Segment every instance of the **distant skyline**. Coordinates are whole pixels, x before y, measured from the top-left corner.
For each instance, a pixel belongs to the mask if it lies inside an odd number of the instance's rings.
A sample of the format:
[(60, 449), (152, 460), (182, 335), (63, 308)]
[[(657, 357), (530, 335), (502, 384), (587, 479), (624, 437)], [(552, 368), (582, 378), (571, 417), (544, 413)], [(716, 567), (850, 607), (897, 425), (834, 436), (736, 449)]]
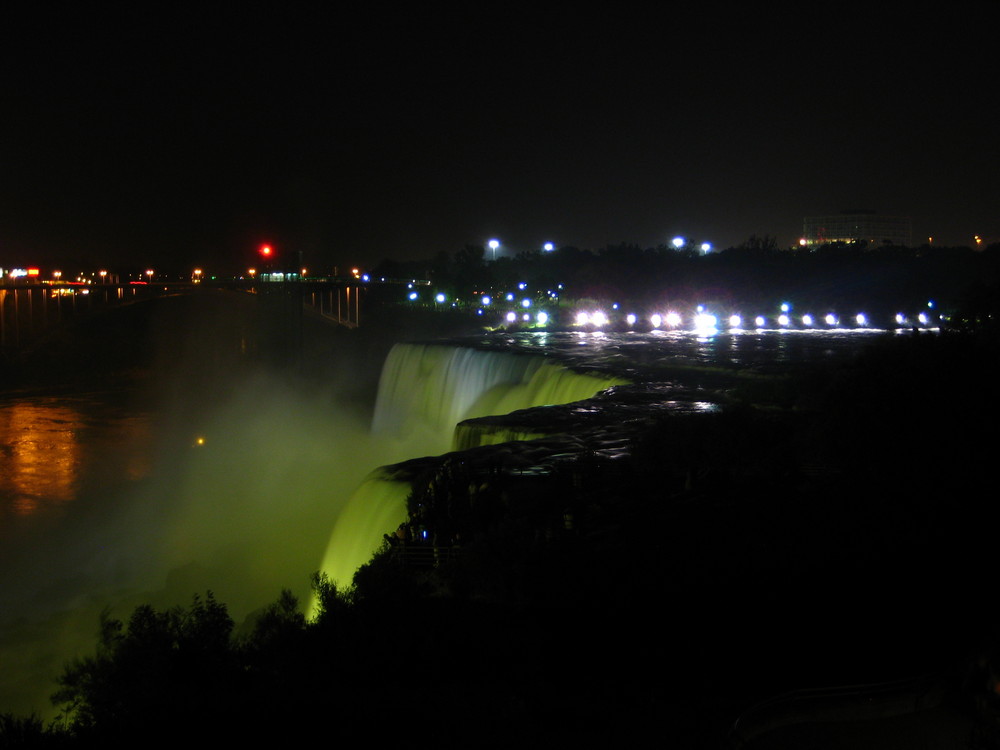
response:
[(912, 217), (914, 244), (972, 245), (974, 235), (1000, 242), (1000, 166), (994, 98), (999, 63), (987, 41), (988, 19), (909, 10), (905, 19), (890, 14), (763, 16), (742, 10), (725, 16), (661, 11), (566, 16), (542, 8), (529, 16), (413, 13), (374, 18), (260, 10), (234, 18), (212, 11), (160, 14), (138, 9), (109, 15), (71, 5), (31, 17), (7, 15), (0, 73), (0, 264), (31, 262), (240, 267), (263, 241), (319, 271), (391, 258), (418, 259), (499, 238), (508, 253), (539, 248), (545, 242), (595, 249), (622, 242), (655, 247), (678, 234), (722, 248), (765, 234), (790, 247), (801, 235), (803, 218), (857, 208)]

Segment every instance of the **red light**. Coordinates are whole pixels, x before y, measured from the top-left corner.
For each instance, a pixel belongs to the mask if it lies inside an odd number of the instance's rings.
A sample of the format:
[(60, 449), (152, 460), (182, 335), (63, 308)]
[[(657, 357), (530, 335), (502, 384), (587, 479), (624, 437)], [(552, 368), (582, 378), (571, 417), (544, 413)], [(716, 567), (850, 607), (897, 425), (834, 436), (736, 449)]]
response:
[(260, 248), (260, 254), (265, 257), (270, 257), (273, 252), (272, 246), (264, 244)]

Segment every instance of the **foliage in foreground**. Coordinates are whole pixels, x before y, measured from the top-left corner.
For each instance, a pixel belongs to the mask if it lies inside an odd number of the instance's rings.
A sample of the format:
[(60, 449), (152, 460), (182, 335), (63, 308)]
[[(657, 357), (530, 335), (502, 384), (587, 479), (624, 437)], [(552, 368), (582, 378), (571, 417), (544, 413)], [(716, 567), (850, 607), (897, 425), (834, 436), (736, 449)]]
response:
[(52, 700), (61, 710), (61, 718), (43, 732), (39, 722), (8, 723), (3, 726), (4, 744), (28, 746), (17, 738), (33, 736), (98, 744), (126, 742), (149, 736), (181, 737), (194, 733), (233, 737), (248, 732), (267, 732), (288, 672), (301, 668), (297, 659), (305, 658), (304, 646), (308, 630), (327, 627), (331, 612), (345, 613), (349, 596), (340, 592), (323, 575), (314, 575), (313, 585), (318, 604), (316, 617), (310, 622), (300, 610), (296, 598), (286, 589), (276, 601), (252, 617), (244, 635), (235, 634), (233, 621), (225, 605), (217, 601), (211, 592), (194, 598), (189, 606), (159, 611), (148, 605), (137, 606), (127, 623), (102, 614), (96, 654), (72, 661), (59, 678), (59, 688)]

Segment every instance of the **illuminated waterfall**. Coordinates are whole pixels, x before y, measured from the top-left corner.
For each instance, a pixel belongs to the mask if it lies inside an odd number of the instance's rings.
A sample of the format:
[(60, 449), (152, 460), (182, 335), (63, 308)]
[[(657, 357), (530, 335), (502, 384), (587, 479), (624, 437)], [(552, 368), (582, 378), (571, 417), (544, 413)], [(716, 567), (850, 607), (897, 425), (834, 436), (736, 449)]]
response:
[(353, 495), (334, 526), (321, 569), (341, 587), (350, 583), (356, 570), (371, 558), (382, 542), (382, 534), (393, 532), (406, 518), (406, 500), (412, 488), (406, 481), (395, 481), (381, 469), (375, 469), (362, 483)]
[[(383, 465), (419, 456), (439, 455), (452, 449), (452, 437), (458, 421), (545, 405), (567, 403), (586, 399), (607, 388), (629, 382), (609, 375), (577, 373), (554, 364), (540, 356), (488, 351), (445, 345), (397, 344), (391, 351), (382, 369), (373, 423), (373, 446)], [(349, 585), (357, 568), (369, 560), (382, 542), (382, 534), (391, 532), (406, 519), (405, 501), (411, 487), (383, 470), (374, 470), (354, 494), (335, 524), (321, 568), (339, 585)], [(488, 445), (502, 440), (482, 438)]]
[(453, 450), (462, 451), (484, 446), (501, 444), (507, 442), (533, 440), (545, 436), (544, 432), (527, 430), (523, 428), (492, 425), (468, 424), (461, 424), (456, 427), (453, 442)]

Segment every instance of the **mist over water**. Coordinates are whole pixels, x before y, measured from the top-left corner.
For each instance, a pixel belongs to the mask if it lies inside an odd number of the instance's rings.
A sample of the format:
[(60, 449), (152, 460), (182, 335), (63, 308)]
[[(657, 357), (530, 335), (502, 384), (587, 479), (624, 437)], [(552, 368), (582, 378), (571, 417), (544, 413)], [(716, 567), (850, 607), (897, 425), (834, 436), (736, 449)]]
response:
[[(126, 620), (139, 603), (163, 607), (189, 604), (193, 594), (212, 590), (238, 623), (253, 611), (274, 601), (285, 587), (304, 600), (309, 594), (309, 576), (319, 568), (335, 518), (372, 464), (368, 438), (371, 405), (358, 404), (357, 387), (338, 377), (304, 379), (265, 362), (248, 360), (245, 311), (225, 312), (222, 308), (171, 304), (171, 310), (158, 310), (149, 321), (152, 375), (129, 392), (59, 394), (15, 393), (0, 401), (0, 646), (0, 711), (51, 716), (50, 696), (67, 659), (93, 653), (101, 610)], [(366, 380), (370, 374), (354, 367), (355, 377)]]

